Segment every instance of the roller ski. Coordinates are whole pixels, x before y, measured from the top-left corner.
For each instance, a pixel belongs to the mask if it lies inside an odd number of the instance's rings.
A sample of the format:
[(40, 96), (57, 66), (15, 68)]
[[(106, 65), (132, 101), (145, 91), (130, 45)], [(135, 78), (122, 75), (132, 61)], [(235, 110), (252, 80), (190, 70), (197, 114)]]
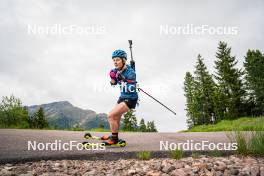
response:
[(101, 142), (99, 143), (93, 143), (86, 141), (82, 143), (84, 148), (90, 148), (95, 146), (102, 145), (108, 147), (125, 147), (126, 145), (126, 141), (125, 141), (121, 139), (119, 139), (115, 140), (111, 135), (109, 136), (105, 135), (101, 137), (97, 136), (91, 135), (91, 133), (85, 133), (84, 138), (89, 140), (90, 139), (98, 140)]

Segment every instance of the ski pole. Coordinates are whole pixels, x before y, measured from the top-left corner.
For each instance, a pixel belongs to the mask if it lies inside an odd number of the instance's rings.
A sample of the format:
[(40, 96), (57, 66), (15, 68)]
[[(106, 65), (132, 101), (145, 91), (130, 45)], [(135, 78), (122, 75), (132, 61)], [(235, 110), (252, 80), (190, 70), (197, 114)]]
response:
[[(138, 87), (138, 90), (143, 92), (144, 93), (157, 102), (168, 110), (171, 111), (175, 116), (176, 114), (176, 112), (175, 112), (162, 103), (158, 100), (146, 92), (142, 89)], [(135, 70), (135, 62), (133, 58), (132, 51), (132, 40), (128, 40), (129, 44), (130, 51), (131, 55), (131, 59), (130, 63), (131, 67)]]
[(132, 40), (128, 40), (129, 44), (130, 51), (131, 55), (131, 60), (133, 61), (132, 48)]
[(132, 40), (128, 40), (129, 44), (130, 51), (131, 55), (131, 59), (130, 64), (133, 70), (135, 71), (135, 61), (133, 60), (132, 49)]
[(175, 112), (162, 103), (158, 100), (152, 96), (148, 93), (146, 92), (142, 89), (138, 87), (138, 90), (143, 92), (144, 93), (157, 102), (171, 112), (175, 115), (176, 115), (176, 112)]

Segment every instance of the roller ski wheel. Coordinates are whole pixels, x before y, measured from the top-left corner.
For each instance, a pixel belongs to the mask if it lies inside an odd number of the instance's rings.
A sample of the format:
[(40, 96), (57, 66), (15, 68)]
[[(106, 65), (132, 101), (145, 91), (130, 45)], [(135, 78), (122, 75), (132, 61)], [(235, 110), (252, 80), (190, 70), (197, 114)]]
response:
[(85, 133), (84, 136), (85, 139), (89, 139), (93, 137), (92, 136), (90, 133)]
[(110, 144), (106, 141), (102, 143), (107, 147), (110, 146), (121, 147), (125, 147), (127, 145), (126, 141), (125, 141), (121, 139), (119, 139), (117, 143), (113, 144)]
[(84, 138), (87, 139), (92, 139), (101, 140), (101, 137), (90, 135), (92, 134), (88, 132), (84, 134)]
[(111, 147), (125, 147), (127, 145), (126, 142), (127, 141), (121, 140), (119, 141), (117, 142), (119, 143), (113, 144), (109, 144), (105, 142), (100, 143), (96, 143), (84, 142), (82, 144), (84, 149), (89, 149), (100, 146)]
[(92, 134), (88, 132), (84, 134), (84, 138), (87, 139), (94, 139), (104, 141), (109, 139), (110, 137), (110, 135), (105, 135), (101, 137), (97, 136), (90, 135)]
[(82, 142), (83, 149), (84, 148), (90, 148), (91, 147), (91, 143), (87, 142)]
[(88, 132), (84, 134), (84, 138), (88, 140), (91, 139), (93, 139), (101, 141), (100, 143), (91, 143), (86, 141), (82, 143), (84, 148), (90, 148), (99, 144), (101, 144), (107, 147), (112, 147), (110, 146), (117, 147), (125, 147), (127, 144), (125, 140), (119, 139), (117, 143), (110, 144), (108, 141), (111, 137), (111, 135), (109, 136), (106, 135), (101, 137), (92, 135), (92, 134)]

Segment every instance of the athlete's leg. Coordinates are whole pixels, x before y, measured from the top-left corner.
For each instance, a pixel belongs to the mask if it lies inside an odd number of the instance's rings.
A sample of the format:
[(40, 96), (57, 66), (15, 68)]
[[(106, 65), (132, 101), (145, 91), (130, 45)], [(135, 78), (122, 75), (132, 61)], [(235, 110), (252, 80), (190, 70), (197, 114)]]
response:
[(118, 104), (109, 112), (108, 117), (109, 124), (111, 129), (112, 133), (118, 133), (119, 125), (120, 127), (120, 122), (122, 115), (128, 111), (129, 109), (127, 105), (123, 102), (122, 102)]

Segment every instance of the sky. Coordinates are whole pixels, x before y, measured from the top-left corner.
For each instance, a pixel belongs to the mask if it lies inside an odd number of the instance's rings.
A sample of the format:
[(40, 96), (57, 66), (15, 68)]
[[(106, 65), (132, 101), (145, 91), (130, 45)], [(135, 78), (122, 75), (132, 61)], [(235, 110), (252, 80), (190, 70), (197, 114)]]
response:
[(237, 58), (239, 68), (243, 66), (244, 57), (248, 49), (260, 49), (263, 53), (263, 44), (264, 40), (263, 31), (264, 1), (259, 0), (253, 1), (226, 1), (197, 1), (193, 0), (187, 1), (162, 0), (142, 1), (101, 0), (97, 1), (85, 0), (1, 0), (0, 5), (0, 96), (8, 96), (12, 94), (16, 97), (21, 99), (23, 105), (35, 105), (59, 101), (67, 101), (80, 108), (93, 110), (99, 113), (107, 113), (114, 107), (119, 95), (119, 88), (110, 86), (108, 72), (114, 67), (110, 54), (116, 49), (123, 49), (129, 54), (128, 40), (133, 40), (133, 55), (136, 62), (136, 73), (139, 86), (175, 111), (176, 116), (141, 92), (139, 93), (140, 101), (135, 114), (139, 121), (142, 117), (147, 121), (154, 120), (158, 130), (162, 132), (172, 132), (187, 129), (186, 121), (185, 100), (183, 88), (184, 76), (187, 71), (193, 72), (198, 54), (201, 54), (210, 72), (215, 73), (214, 67), (215, 55), (219, 41), (225, 41), (232, 49), (231, 54)]

